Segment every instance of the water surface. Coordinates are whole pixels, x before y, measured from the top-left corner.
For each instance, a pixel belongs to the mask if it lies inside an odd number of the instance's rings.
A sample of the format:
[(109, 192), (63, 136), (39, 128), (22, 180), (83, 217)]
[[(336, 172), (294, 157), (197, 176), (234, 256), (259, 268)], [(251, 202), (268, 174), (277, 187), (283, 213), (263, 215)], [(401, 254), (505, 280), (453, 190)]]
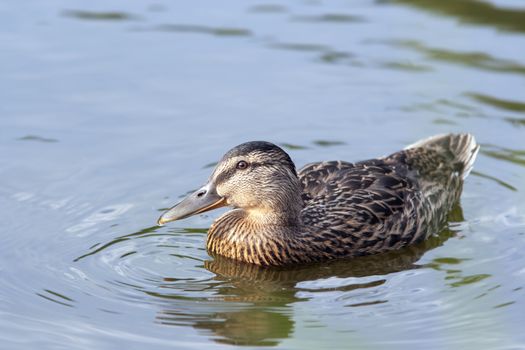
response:
[[(525, 320), (525, 6), (518, 0), (336, 1), (232, 1), (215, 2), (31, 0), (0, 4), (1, 71), (0, 138), (0, 210), (3, 220), (0, 253), (0, 341), (6, 349), (174, 349), (232, 349), (237, 348), (310, 349), (524, 349), (523, 324)], [(212, 212), (159, 228), (154, 225), (159, 213), (205, 181), (212, 167), (227, 149), (244, 141), (262, 139), (282, 145), (299, 166), (315, 160), (338, 159), (353, 161), (386, 154), (432, 134), (461, 131), (473, 132), (482, 146), (474, 171), (466, 182), (461, 203), (450, 215), (450, 225), (427, 242), (396, 252), (372, 257), (285, 269), (263, 269), (209, 257), (204, 248), (207, 228), (221, 212)]]

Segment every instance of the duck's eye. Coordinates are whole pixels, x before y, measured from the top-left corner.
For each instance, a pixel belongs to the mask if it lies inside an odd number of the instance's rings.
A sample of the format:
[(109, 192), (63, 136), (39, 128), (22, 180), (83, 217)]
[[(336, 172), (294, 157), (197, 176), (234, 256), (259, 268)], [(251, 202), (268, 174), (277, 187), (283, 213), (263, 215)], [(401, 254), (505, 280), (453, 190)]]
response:
[(242, 161), (242, 160), (237, 163), (236, 168), (242, 170), (247, 168), (248, 167), (248, 163), (246, 161)]

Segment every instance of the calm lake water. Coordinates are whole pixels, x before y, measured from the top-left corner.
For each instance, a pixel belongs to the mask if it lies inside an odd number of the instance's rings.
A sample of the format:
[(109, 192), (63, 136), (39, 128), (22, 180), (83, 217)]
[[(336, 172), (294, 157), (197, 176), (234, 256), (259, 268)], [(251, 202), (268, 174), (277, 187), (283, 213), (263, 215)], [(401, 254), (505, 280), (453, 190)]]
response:
[[(280, 349), (525, 349), (525, 6), (522, 0), (474, 0), (242, 1), (132, 1), (25, 0), (0, 3), (0, 95), (0, 210), (2, 219), (0, 257), (0, 349), (214, 349), (259, 348)], [(334, 159), (354, 161), (387, 154), (430, 134), (465, 131), (475, 134), (482, 147), (474, 171), (466, 182), (461, 204), (450, 216), (450, 227), (423, 244), (387, 255), (288, 269), (263, 269), (209, 258), (204, 247), (207, 228), (221, 212), (213, 212), (158, 228), (154, 223), (162, 210), (205, 182), (214, 164), (226, 150), (244, 141), (263, 139), (286, 147), (298, 166), (312, 161)]]

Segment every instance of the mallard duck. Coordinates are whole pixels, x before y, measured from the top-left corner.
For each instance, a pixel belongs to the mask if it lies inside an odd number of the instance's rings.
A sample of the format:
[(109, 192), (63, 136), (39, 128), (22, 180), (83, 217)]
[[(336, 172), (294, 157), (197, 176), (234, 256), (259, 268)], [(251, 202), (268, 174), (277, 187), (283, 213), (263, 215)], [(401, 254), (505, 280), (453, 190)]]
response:
[(206, 247), (211, 255), (220, 255), (243, 262), (265, 266), (279, 266), (374, 254), (397, 249), (419, 242), (440, 231), (446, 223), (447, 214), (459, 199), (464, 179), (471, 170), (479, 148), (473, 136), (469, 134), (450, 134), (435, 136), (415, 143), (389, 156), (352, 163), (341, 161), (325, 161), (308, 164), (298, 171), (289, 155), (277, 145), (262, 141), (247, 142), (237, 146), (226, 153), (217, 165), (206, 184), (164, 213), (157, 221), (160, 225), (224, 206), (235, 208), (218, 217), (209, 229)]

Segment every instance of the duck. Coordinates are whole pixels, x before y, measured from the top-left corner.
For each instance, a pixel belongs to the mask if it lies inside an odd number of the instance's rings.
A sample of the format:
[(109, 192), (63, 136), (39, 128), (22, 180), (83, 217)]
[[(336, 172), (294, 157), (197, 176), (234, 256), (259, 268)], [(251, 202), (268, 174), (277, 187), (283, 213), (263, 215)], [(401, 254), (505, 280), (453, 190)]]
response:
[(206, 184), (163, 213), (157, 221), (158, 226), (225, 206), (232, 208), (214, 221), (207, 233), (206, 247), (209, 254), (265, 267), (315, 263), (341, 258), (350, 258), (393, 251), (423, 241), (441, 231), (447, 223), (447, 215), (459, 200), (464, 181), (472, 169), (479, 147), (473, 135), (467, 133), (438, 135), (421, 140), (387, 156), (352, 163), (340, 160), (313, 162), (297, 170), (291, 158), (281, 147), (267, 141), (252, 141), (240, 144), (227, 152), (217, 164)]

